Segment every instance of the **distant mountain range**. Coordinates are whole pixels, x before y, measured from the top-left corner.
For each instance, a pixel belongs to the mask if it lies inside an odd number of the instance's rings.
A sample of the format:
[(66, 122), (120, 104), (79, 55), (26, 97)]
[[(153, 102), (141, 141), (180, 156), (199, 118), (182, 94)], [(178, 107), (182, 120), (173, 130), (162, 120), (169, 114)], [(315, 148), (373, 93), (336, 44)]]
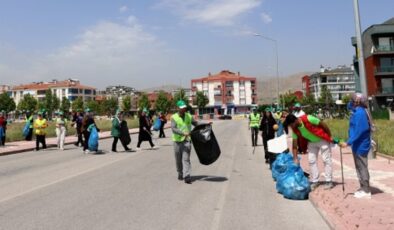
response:
[[(270, 78), (266, 79), (258, 78), (257, 81), (257, 89), (259, 104), (265, 104), (272, 103), (276, 99), (277, 95), (277, 78)], [(294, 92), (302, 89), (302, 78), (303, 76), (312, 74), (314, 72), (302, 72), (290, 75), (286, 77), (279, 77), (279, 90), (280, 94), (290, 91)]]
[(140, 91), (145, 92), (151, 92), (158, 91), (173, 92), (171, 91), (176, 90), (183, 87), (176, 85), (161, 85), (163, 86), (153, 87), (149, 88), (140, 90)]

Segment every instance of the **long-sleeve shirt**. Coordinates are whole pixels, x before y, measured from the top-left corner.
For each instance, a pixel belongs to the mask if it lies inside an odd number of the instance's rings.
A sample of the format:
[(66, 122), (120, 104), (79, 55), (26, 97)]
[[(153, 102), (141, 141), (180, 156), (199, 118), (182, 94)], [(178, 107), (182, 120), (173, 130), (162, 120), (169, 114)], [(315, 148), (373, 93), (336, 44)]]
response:
[(364, 108), (360, 107), (356, 107), (353, 111), (353, 113), (350, 119), (349, 130), (349, 138), (347, 144), (351, 146), (353, 153), (364, 156), (368, 154), (371, 146), (371, 130), (367, 113)]

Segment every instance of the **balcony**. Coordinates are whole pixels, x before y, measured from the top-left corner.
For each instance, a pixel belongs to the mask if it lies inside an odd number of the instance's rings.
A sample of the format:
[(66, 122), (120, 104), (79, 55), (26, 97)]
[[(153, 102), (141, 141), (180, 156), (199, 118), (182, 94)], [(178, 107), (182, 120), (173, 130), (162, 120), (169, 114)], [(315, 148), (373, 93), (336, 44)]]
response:
[(378, 94), (381, 95), (394, 95), (394, 87), (385, 87), (378, 89)]
[(394, 53), (394, 45), (381, 45), (376, 47), (376, 52), (379, 53)]
[(376, 67), (375, 70), (375, 75), (394, 75), (394, 66), (384, 66), (380, 67)]

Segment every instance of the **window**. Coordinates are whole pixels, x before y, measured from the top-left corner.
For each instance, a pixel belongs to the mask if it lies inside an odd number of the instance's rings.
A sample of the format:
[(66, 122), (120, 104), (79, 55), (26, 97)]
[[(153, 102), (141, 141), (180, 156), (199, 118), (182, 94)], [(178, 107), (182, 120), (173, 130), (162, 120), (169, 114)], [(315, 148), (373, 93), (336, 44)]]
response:
[(78, 94), (79, 90), (75, 88), (70, 88), (69, 90), (69, 94)]
[(92, 90), (86, 89), (85, 90), (85, 95), (88, 94), (90, 95), (92, 92)]

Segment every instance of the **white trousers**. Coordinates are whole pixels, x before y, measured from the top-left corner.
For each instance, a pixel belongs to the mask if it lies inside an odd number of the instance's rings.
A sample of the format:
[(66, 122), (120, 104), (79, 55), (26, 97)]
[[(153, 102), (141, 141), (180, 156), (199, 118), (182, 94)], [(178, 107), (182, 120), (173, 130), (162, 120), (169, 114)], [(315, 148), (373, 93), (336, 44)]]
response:
[(326, 182), (331, 182), (332, 180), (332, 156), (330, 143), (324, 140), (319, 141), (321, 142), (313, 143), (308, 142), (308, 158), (310, 167), (311, 175), (311, 183), (315, 183), (319, 181), (319, 171), (317, 163), (317, 159), (320, 151), (320, 153), (325, 167), (325, 176)]
[(57, 147), (61, 149), (64, 149), (64, 145), (66, 133), (66, 128), (63, 126), (61, 127), (56, 128), (57, 142)]

